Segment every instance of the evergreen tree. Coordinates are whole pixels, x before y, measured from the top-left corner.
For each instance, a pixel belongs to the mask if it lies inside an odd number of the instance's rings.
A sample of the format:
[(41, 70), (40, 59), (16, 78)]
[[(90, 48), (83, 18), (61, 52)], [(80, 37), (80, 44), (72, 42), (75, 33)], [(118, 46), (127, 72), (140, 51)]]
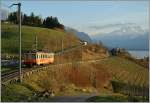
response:
[(17, 23), (17, 13), (15, 12), (11, 13), (10, 14), (8, 17), (8, 21), (9, 21), (15, 24)]
[(33, 25), (34, 23), (34, 13), (32, 12), (30, 16), (30, 22), (31, 24), (29, 25)]
[[(25, 25), (38, 26), (42, 26), (48, 28), (53, 28), (51, 29), (56, 28), (64, 29), (64, 25), (60, 24), (57, 18), (58, 17), (51, 17), (53, 16), (47, 17), (42, 21), (41, 17), (39, 16), (35, 16), (33, 12), (29, 15), (31, 16), (27, 16), (26, 14), (22, 15), (21, 13), (22, 19), (22, 24)], [(8, 21), (13, 22), (11, 23), (17, 24), (17, 12), (12, 12), (8, 17)]]

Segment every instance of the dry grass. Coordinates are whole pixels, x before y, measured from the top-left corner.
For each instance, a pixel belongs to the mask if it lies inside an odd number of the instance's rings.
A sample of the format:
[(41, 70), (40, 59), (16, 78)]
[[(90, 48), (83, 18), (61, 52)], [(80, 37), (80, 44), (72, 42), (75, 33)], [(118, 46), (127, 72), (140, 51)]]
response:
[[(94, 65), (88, 64), (74, 64), (72, 65), (68, 65), (60, 67), (53, 68), (49, 68), (47, 71), (43, 71), (38, 73), (32, 74), (32, 77), (28, 78), (25, 78), (25, 83), (31, 86), (35, 91), (39, 91), (40, 92), (54, 90), (56, 94), (59, 94), (61, 92), (65, 92), (69, 90), (70, 92), (70, 89), (74, 91), (75, 90), (79, 90), (76, 88), (103, 88), (107, 86), (108, 86), (110, 78), (111, 78), (109, 74), (103, 69), (97, 69)], [(73, 87), (69, 87), (71, 83), (72, 84), (74, 85), (74, 89)], [(81, 90), (82, 92), (82, 89)]]

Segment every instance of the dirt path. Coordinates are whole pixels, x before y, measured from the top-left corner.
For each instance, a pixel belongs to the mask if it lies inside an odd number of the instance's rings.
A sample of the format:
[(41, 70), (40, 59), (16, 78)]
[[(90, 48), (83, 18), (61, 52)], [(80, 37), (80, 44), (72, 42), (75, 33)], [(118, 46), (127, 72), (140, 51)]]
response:
[(54, 102), (85, 102), (87, 98), (88, 99), (90, 97), (97, 96), (93, 94), (91, 95), (87, 95), (73, 96), (60, 96), (54, 97), (51, 99), (53, 103)]

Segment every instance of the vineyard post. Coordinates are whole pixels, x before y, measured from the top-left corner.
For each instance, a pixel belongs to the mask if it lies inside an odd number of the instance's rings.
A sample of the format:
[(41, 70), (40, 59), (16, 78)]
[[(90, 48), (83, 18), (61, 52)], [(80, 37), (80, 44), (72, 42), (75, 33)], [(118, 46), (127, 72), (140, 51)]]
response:
[(127, 88), (128, 100), (129, 102), (131, 98), (130, 96), (130, 92), (129, 85), (130, 85), (129, 80), (127, 86), (126, 84)]

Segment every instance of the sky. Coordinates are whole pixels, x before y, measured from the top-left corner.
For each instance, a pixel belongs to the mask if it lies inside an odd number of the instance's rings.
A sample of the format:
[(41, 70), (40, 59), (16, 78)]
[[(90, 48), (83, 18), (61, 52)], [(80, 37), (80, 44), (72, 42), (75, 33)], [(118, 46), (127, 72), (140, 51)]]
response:
[[(22, 4), (21, 9), (22, 7), (22, 12), (27, 14), (30, 15), (33, 11), (35, 15), (39, 15), (43, 18), (44, 18), (48, 16), (53, 16), (57, 17), (60, 22), (61, 23), (68, 27), (70, 27), (86, 33), (87, 33), (92, 36), (93, 35), (107, 33), (111, 32), (119, 28), (130, 25), (133, 25), (143, 30), (147, 30), (149, 27), (149, 2), (148, 0), (134, 1), (136, 0), (131, 1), (125, 0), (127, 1), (110, 1), (112, 0), (106, 1), (50, 1), (44, 0), (42, 1), (30, 0), (22, 1), (21, 2)], [(20, 0), (14, 0), (10, 1), (6, 0), (2, 0), (1, 3), (2, 7), (6, 9), (10, 12), (15, 11), (16, 7), (8, 8), (6, 8), (12, 4), (12, 3), (16, 3)]]

